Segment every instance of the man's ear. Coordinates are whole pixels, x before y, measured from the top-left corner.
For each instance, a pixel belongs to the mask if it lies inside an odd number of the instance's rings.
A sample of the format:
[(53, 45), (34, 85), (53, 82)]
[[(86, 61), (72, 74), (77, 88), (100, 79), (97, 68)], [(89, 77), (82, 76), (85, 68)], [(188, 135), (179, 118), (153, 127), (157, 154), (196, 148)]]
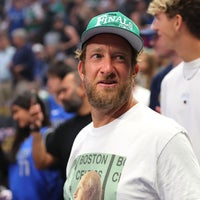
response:
[(81, 61), (79, 61), (78, 66), (78, 72), (81, 79), (82, 81), (84, 79), (83, 66), (83, 62)]
[(132, 75), (134, 79), (136, 77), (138, 72), (139, 72), (139, 64), (138, 63), (134, 66), (133, 75)]
[(174, 25), (176, 30), (179, 30), (181, 28), (183, 21), (183, 19), (181, 15), (178, 14), (174, 17), (175, 21)]

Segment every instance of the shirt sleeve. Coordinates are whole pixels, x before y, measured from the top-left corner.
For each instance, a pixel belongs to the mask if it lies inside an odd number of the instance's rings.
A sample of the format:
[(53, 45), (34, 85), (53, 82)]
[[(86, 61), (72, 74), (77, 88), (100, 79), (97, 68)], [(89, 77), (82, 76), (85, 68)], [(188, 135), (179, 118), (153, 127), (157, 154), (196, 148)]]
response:
[(159, 194), (162, 200), (200, 200), (200, 167), (195, 154), (194, 153), (191, 144), (186, 135), (182, 134), (178, 134), (173, 137), (163, 150), (158, 160), (158, 166), (157, 183)]
[(58, 149), (57, 145), (58, 145), (56, 134), (57, 133), (56, 131), (52, 129), (52, 130), (47, 133), (46, 136), (45, 141), (47, 152), (48, 152), (54, 156), (56, 157), (58, 156), (57, 152), (58, 154)]

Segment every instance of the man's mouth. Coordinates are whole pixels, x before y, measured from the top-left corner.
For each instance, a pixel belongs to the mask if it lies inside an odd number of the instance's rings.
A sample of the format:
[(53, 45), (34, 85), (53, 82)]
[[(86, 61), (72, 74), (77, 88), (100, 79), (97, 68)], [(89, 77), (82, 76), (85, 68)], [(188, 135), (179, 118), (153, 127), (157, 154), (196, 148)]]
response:
[(118, 82), (115, 80), (102, 80), (97, 82), (99, 83), (97, 85), (101, 88), (113, 89), (115, 86), (116, 88), (116, 86)]
[(99, 84), (108, 84), (106, 85), (116, 84), (118, 82), (115, 80), (102, 80), (97, 83)]

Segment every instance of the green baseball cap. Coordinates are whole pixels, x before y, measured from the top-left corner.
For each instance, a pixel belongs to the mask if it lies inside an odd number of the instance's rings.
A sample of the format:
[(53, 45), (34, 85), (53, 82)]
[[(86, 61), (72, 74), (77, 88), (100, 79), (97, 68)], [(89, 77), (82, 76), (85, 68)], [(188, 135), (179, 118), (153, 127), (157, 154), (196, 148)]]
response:
[(90, 39), (94, 36), (103, 33), (109, 33), (118, 35), (122, 37), (127, 40), (130, 44), (138, 53), (142, 50), (143, 46), (143, 41), (141, 37), (140, 38), (140, 33), (139, 29), (135, 23), (130, 19), (124, 15), (120, 12), (108, 12), (94, 17), (90, 20), (86, 29), (83, 33), (81, 37), (81, 48), (83, 47), (84, 43)]

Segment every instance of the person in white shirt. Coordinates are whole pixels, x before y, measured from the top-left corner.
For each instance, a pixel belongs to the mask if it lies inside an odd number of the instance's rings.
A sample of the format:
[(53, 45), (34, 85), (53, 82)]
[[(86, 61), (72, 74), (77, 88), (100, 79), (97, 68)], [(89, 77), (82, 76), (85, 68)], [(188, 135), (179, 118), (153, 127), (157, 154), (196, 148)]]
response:
[(15, 47), (12, 46), (10, 41), (6, 32), (0, 32), (0, 106), (8, 106), (8, 101), (12, 99), (12, 92), (13, 94), (12, 87), (12, 77), (10, 69), (10, 65), (12, 60), (12, 58), (16, 50)]
[(153, 0), (149, 6), (148, 12), (155, 16), (152, 28), (157, 31), (158, 35), (163, 41), (167, 47), (176, 51), (178, 55), (182, 58), (183, 62), (181, 63), (164, 78), (161, 87), (161, 113), (176, 120), (180, 124), (185, 127), (191, 140), (194, 151), (200, 163), (200, 124), (198, 120), (200, 117), (200, 109), (199, 105), (200, 97), (200, 91), (198, 87), (200, 83), (200, 33), (199, 31), (200, 23), (199, 19), (200, 15), (200, 0), (177, 0), (173, 1), (167, 0), (162, 1), (157, 0)]

